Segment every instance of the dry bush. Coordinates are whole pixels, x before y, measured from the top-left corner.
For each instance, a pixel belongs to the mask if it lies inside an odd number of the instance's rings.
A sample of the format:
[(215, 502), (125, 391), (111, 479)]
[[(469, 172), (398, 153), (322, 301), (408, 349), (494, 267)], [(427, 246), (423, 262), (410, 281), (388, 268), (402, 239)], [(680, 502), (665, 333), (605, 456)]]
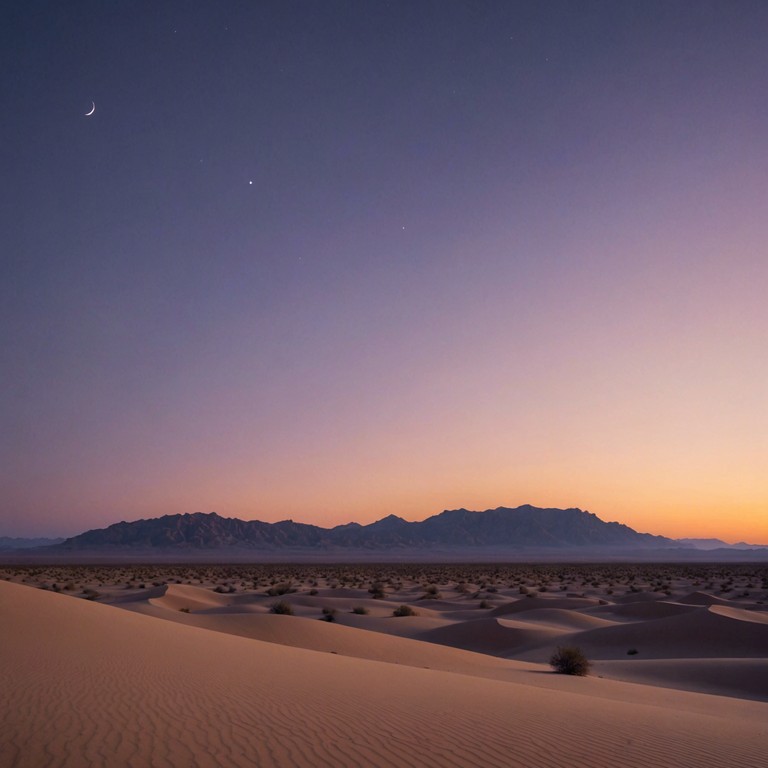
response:
[(279, 601), (274, 603), (270, 607), (270, 612), (275, 614), (286, 615), (293, 615), (293, 610), (289, 603), (283, 601)]
[(558, 647), (557, 651), (552, 656), (549, 663), (557, 673), (578, 676), (586, 676), (591, 668), (591, 664), (579, 647)]

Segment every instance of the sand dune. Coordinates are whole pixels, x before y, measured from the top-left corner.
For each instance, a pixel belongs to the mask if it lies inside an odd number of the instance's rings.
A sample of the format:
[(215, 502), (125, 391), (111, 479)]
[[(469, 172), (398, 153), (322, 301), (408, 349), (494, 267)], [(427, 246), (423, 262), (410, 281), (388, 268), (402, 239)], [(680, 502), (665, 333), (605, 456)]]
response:
[(712, 605), (709, 610), (712, 613), (722, 616), (742, 621), (752, 622), (762, 624), (768, 624), (768, 612), (762, 611), (747, 610), (740, 608), (730, 606)]
[(717, 605), (736, 605), (733, 602), (710, 594), (698, 591), (678, 597), (676, 601), (684, 604), (704, 606)]
[(235, 601), (233, 596), (219, 594), (207, 589), (189, 585), (170, 585), (166, 587), (161, 587), (159, 595), (150, 597), (149, 603), (171, 610), (179, 611), (183, 608), (197, 611), (215, 608), (230, 607)]
[(561, 597), (535, 597), (521, 599), (496, 607), (490, 614), (494, 616), (504, 616), (510, 614), (532, 611), (544, 608), (549, 609), (582, 609), (600, 605), (601, 601), (595, 598)]
[(529, 625), (542, 625), (561, 630), (572, 631), (580, 631), (602, 627), (614, 626), (616, 622), (596, 615), (583, 613), (573, 610), (558, 608), (541, 608), (524, 614), (523, 621)]
[[(720, 613), (722, 608), (714, 607), (709, 609), (705, 608), (688, 613), (648, 621), (628, 623), (585, 631), (570, 639), (578, 644), (591, 659), (616, 659), (626, 655), (629, 649), (637, 649), (641, 658), (663, 659), (668, 658), (737, 658), (742, 657), (765, 658), (768, 647), (768, 624), (761, 621), (752, 621)], [(544, 660), (541, 653), (524, 656), (530, 660)]]
[[(493, 677), (504, 676), (504, 670), (511, 668), (509, 662), (483, 654), (477, 654), (449, 647), (436, 651), (434, 647), (411, 639), (376, 631), (372, 631), (311, 618), (266, 614), (238, 614), (220, 615), (173, 612), (153, 608), (141, 610), (144, 614), (199, 628), (281, 645), (417, 667), (425, 667), (472, 674), (485, 674), (484, 670), (490, 670)], [(525, 663), (511, 662), (521, 669), (529, 668)]]
[(612, 679), (666, 687), (673, 686), (677, 689), (712, 693), (724, 696), (735, 696), (764, 701), (768, 690), (768, 658), (752, 659), (666, 659), (650, 660), (631, 658), (633, 659), (596, 662), (596, 673), (608, 676)]
[(386, 617), (362, 616), (345, 616), (341, 617), (340, 621), (350, 626), (405, 638), (416, 638), (431, 630), (453, 625), (454, 621), (444, 618), (434, 618), (421, 616), (402, 618), (394, 618), (390, 615)]
[(421, 640), (465, 649), (481, 653), (487, 653), (504, 656), (529, 646), (539, 646), (545, 643), (553, 643), (566, 633), (560, 630), (540, 627), (529, 627), (516, 622), (508, 622), (503, 619), (490, 617), (469, 622), (458, 623), (424, 632), (418, 636)]
[(617, 766), (763, 766), (767, 707), (763, 704), (720, 699), (716, 709), (705, 695), (666, 692), (655, 704), (636, 703), (633, 684), (545, 675), (549, 688), (396, 665), (287, 647), (200, 629), (7, 583), (0, 583), (0, 608), (6, 625), (15, 629), (1, 634), (0, 755), (3, 765), (21, 767), (111, 765), (352, 766)]
[(676, 602), (660, 601), (636, 602), (620, 604), (612, 604), (600, 606), (589, 611), (591, 615), (607, 616), (635, 620), (651, 620), (684, 614), (699, 610), (699, 606), (691, 605), (684, 605)]
[(611, 602), (619, 604), (650, 603), (669, 599), (666, 595), (659, 592), (646, 592), (642, 591), (640, 592), (632, 593), (632, 592), (619, 596), (613, 596)]

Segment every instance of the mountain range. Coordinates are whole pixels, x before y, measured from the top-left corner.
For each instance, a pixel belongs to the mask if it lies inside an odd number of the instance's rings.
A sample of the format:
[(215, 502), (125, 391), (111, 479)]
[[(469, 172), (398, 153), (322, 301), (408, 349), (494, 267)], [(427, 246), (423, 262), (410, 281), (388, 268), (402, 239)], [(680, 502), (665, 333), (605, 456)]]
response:
[(392, 514), (366, 526), (353, 522), (329, 528), (287, 520), (275, 523), (223, 517), (213, 512), (177, 514), (110, 525), (105, 528), (90, 530), (62, 541), (32, 540), (23, 550), (15, 539), (13, 549), (3, 548), (2, 556), (7, 562), (70, 561), (241, 561), (245, 562), (358, 561), (405, 561), (598, 560), (766, 560), (768, 549), (745, 545), (728, 545), (717, 539), (675, 539), (639, 532), (619, 522), (605, 522), (592, 513), (577, 508), (559, 509), (525, 505), (514, 508), (500, 507), (479, 512), (465, 509), (447, 510), (421, 521), (411, 522)]
[(637, 549), (679, 547), (675, 540), (636, 531), (623, 524), (603, 521), (592, 513), (578, 509), (545, 509), (526, 505), (516, 508), (501, 507), (480, 512), (463, 509), (448, 510), (419, 522), (410, 522), (398, 516), (390, 515), (368, 525), (353, 523), (328, 528), (286, 520), (274, 523), (226, 518), (212, 512), (169, 515), (158, 518), (116, 523), (106, 528), (92, 530), (68, 539), (52, 548), (59, 550), (150, 549), (190, 550), (229, 549), (274, 550), (304, 548), (328, 550), (389, 550), (502, 547), (559, 549), (577, 547), (605, 547)]

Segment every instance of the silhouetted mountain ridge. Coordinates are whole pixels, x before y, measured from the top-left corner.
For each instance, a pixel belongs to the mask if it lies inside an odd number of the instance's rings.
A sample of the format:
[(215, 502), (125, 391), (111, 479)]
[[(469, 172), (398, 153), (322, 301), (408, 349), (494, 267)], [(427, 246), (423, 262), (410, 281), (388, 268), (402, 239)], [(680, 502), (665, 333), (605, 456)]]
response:
[(515, 508), (500, 507), (480, 512), (464, 509), (448, 510), (419, 522), (410, 522), (392, 514), (368, 525), (351, 523), (328, 528), (286, 520), (274, 523), (226, 518), (212, 512), (169, 515), (157, 518), (117, 523), (103, 529), (94, 529), (68, 539), (52, 548), (62, 550), (142, 549), (184, 550), (236, 549), (273, 550), (304, 548), (331, 550), (355, 549), (366, 550), (472, 548), (492, 547), (565, 549), (570, 548), (615, 548), (640, 549), (680, 547), (680, 543), (666, 537), (637, 532), (628, 526), (615, 522), (605, 522), (592, 513), (575, 508), (563, 509), (546, 509), (525, 505)]

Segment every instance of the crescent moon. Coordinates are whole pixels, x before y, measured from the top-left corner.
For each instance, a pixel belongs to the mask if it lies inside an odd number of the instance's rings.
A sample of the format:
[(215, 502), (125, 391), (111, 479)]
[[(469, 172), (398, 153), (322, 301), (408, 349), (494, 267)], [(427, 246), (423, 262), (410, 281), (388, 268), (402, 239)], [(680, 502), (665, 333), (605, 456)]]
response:
[(85, 112), (85, 116), (90, 116), (94, 114), (95, 110), (95, 102), (92, 102), (92, 107), (90, 111), (86, 113)]

